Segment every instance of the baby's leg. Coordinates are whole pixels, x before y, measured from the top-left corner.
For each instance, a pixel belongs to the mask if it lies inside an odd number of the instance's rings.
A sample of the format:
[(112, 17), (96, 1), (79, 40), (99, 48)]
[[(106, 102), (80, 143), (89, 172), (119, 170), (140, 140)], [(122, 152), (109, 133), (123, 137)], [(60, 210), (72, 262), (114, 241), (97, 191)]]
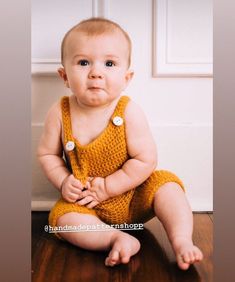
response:
[(170, 182), (165, 184), (156, 192), (154, 200), (154, 210), (156, 215), (162, 223), (167, 233), (169, 239), (171, 243), (176, 256), (177, 262), (179, 267), (184, 270), (188, 269), (189, 265), (202, 260), (203, 256), (201, 251), (197, 247), (193, 245), (192, 239), (193, 223), (193, 219), (192, 212), (189, 205), (187, 200), (183, 191), (178, 184), (173, 182)]
[[(62, 238), (75, 245), (88, 250), (96, 250), (103, 251), (111, 249), (108, 256), (105, 261), (106, 266), (113, 266), (120, 263), (129, 263), (130, 257), (138, 252), (140, 248), (140, 244), (138, 240), (134, 237), (128, 234), (113, 228), (112, 230), (107, 231), (67, 232), (61, 232), (59, 233)], [(61, 226), (70, 225), (74, 226), (83, 225), (101, 225), (106, 223), (101, 221), (98, 217), (91, 215), (72, 212), (62, 215), (57, 221), (57, 226)]]

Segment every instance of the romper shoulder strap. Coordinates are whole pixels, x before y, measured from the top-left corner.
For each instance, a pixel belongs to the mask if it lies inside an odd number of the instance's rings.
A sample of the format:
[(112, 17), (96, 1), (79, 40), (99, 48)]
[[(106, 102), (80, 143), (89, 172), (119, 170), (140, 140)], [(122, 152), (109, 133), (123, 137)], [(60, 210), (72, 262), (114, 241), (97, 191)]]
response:
[(72, 133), (71, 118), (70, 114), (69, 97), (67, 96), (65, 96), (61, 98), (61, 105), (62, 119), (64, 134), (64, 139), (65, 145), (68, 141), (72, 141), (73, 140)]
[[(71, 118), (70, 111), (69, 98), (68, 96), (64, 96), (61, 100), (61, 105), (62, 119), (64, 135), (64, 143), (66, 147), (67, 143), (67, 142), (71, 141), (75, 143), (75, 141), (73, 137), (72, 132)], [(74, 177), (80, 180), (84, 184), (86, 181), (86, 177), (85, 177), (81, 174), (81, 170), (78, 166), (78, 157), (76, 151), (77, 150), (70, 150), (68, 151), (67, 152), (69, 157), (70, 163), (68, 163), (69, 166), (72, 170)]]
[(127, 96), (121, 96), (118, 102), (114, 112), (113, 115), (113, 116), (117, 116), (124, 117), (124, 114), (126, 106), (130, 100), (131, 99)]

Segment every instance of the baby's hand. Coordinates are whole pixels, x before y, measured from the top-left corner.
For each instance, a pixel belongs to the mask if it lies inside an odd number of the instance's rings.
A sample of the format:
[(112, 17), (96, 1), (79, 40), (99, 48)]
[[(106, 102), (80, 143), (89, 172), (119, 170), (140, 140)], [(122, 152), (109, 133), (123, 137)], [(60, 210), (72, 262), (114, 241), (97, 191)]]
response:
[(62, 184), (61, 189), (61, 193), (63, 198), (68, 202), (74, 203), (75, 202), (79, 199), (79, 195), (83, 189), (84, 188), (81, 182), (72, 175), (74, 174), (71, 174), (65, 178)]
[(79, 198), (82, 200), (77, 201), (77, 204), (82, 205), (84, 205), (89, 208), (93, 208), (94, 207), (100, 203), (106, 200), (110, 197), (107, 192), (105, 185), (105, 179), (101, 177), (97, 177), (93, 178), (89, 178), (86, 187), (88, 189), (80, 193)]

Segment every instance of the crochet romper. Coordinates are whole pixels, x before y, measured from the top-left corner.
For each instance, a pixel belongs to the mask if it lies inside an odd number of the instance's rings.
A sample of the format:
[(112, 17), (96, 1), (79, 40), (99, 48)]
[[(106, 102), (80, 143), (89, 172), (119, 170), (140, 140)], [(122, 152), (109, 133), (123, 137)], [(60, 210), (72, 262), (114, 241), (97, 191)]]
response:
[[(125, 96), (121, 96), (107, 127), (94, 141), (86, 145), (80, 145), (78, 140), (73, 137), (71, 127), (71, 121), (69, 103), (69, 97), (63, 97), (61, 101), (61, 106), (64, 136), (64, 146), (69, 141), (74, 142), (75, 146), (73, 150), (68, 152), (73, 175), (83, 183), (85, 183), (88, 177), (105, 177), (113, 173), (122, 167), (125, 162), (130, 158), (128, 154), (126, 141), (124, 113), (129, 97)], [(183, 185), (180, 179), (170, 172), (163, 170), (153, 172), (149, 178), (139, 186), (118, 196), (109, 199), (99, 204), (92, 209), (72, 203), (67, 202), (61, 198), (52, 209), (49, 216), (49, 224), (55, 228), (59, 217), (66, 213), (75, 212), (94, 215), (98, 217), (103, 221), (108, 224), (135, 223), (143, 223), (154, 217), (153, 206), (152, 206), (154, 195), (160, 186), (168, 182), (176, 182), (184, 189)], [(117, 125), (112, 121), (116, 117), (122, 117), (123, 123)]]

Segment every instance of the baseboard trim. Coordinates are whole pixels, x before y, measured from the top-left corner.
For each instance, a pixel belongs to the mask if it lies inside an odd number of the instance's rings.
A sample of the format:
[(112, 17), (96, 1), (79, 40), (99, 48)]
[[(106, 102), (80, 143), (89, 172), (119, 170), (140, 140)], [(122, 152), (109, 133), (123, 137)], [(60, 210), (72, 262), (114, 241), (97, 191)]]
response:
[(32, 211), (50, 211), (52, 207), (53, 207), (57, 200), (53, 200), (55, 201), (32, 201), (31, 203), (31, 207)]
[[(40, 200), (42, 201), (32, 201), (31, 203), (31, 207), (32, 211), (50, 211), (52, 207), (53, 207), (57, 200), (51, 201), (44, 201)], [(211, 204), (205, 203), (203, 204), (195, 202), (190, 204), (193, 212), (213, 212), (213, 208)]]

